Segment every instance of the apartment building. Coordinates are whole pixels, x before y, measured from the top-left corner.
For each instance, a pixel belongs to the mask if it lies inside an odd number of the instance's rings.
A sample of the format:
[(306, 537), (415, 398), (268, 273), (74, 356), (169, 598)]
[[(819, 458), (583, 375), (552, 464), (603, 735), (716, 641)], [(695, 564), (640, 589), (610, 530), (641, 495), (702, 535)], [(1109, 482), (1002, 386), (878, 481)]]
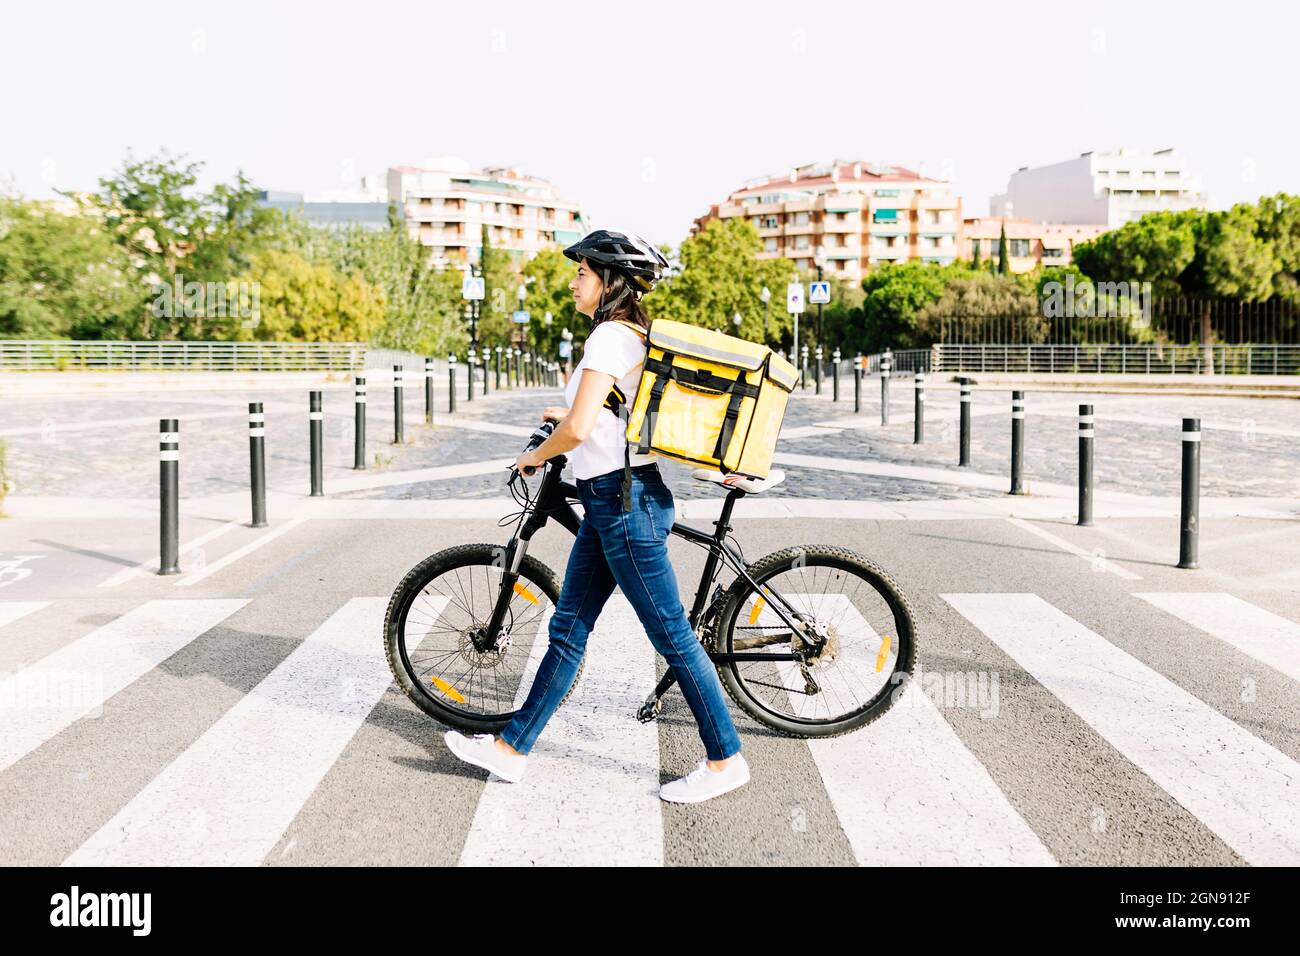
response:
[(504, 166), (472, 171), (467, 162), (456, 157), (438, 157), (418, 166), (400, 166), (389, 168), (387, 180), (389, 198), (397, 204), (412, 236), (431, 249), (435, 264), (458, 266), (479, 261), (483, 224), (488, 225), (491, 245), (526, 260), (544, 248), (569, 245), (589, 230), (579, 202), (564, 198), (549, 181)]
[(1008, 265), (1012, 272), (1027, 272), (1039, 266), (1063, 266), (1073, 261), (1073, 249), (1078, 243), (1090, 240), (1108, 230), (1106, 226), (1095, 224), (1054, 224), (1033, 222), (1027, 219), (989, 216), (965, 219), (963, 223), (960, 257), (971, 261), (978, 249), (981, 262), (995, 261), (999, 258), (1000, 238), (1004, 228), (1008, 247)]
[(887, 262), (921, 261), (948, 264), (958, 255), (962, 223), (960, 201), (946, 181), (931, 179), (904, 167), (838, 159), (794, 168), (784, 175), (766, 175), (747, 183), (693, 222), (692, 234), (703, 228), (710, 219), (748, 218), (757, 228), (763, 243), (762, 258), (782, 258), (801, 268), (812, 268), (818, 247), (825, 249), (826, 273), (848, 279), (859, 279), (871, 265)]
[(1199, 176), (1189, 173), (1185, 160), (1172, 148), (1148, 152), (1123, 149), (1110, 152), (1086, 152), (1073, 159), (1037, 168), (1022, 167), (1011, 175), (1006, 192), (989, 197), (990, 215), (1023, 218), (1049, 223), (1101, 224), (1114, 229), (1151, 212), (1205, 208), (1206, 200)]

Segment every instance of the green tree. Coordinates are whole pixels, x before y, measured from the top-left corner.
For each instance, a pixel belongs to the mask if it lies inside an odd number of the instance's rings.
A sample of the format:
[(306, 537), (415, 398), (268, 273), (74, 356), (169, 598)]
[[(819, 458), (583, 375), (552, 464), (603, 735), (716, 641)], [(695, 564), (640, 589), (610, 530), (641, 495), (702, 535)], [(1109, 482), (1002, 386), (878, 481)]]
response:
[[(567, 328), (575, 334), (580, 325), (572, 295), (568, 287), (575, 274), (576, 264), (567, 258), (559, 248), (548, 248), (540, 251), (522, 267), (523, 276), (526, 281), (527, 296), (523, 305), (530, 313), (528, 335), (529, 343), (543, 355), (556, 356), (563, 329)], [(545, 324), (544, 315), (549, 312), (553, 318), (549, 327)]]
[(143, 285), (134, 280), (127, 256), (95, 217), (65, 214), (43, 202), (0, 197), (0, 338), (118, 338), (135, 326), (147, 295)]
[[(681, 271), (666, 278), (643, 302), (649, 315), (725, 331), (753, 341), (762, 341), (764, 309), (760, 295), (765, 285), (772, 293), (768, 340), (786, 347), (792, 343), (793, 321), (784, 308), (784, 288), (794, 277), (806, 284), (810, 274), (796, 269), (786, 260), (757, 258), (763, 247), (756, 228), (747, 219), (710, 220), (704, 229), (683, 241), (675, 255)], [(801, 343), (805, 341), (810, 313), (805, 313), (801, 322)], [(738, 332), (732, 318), (737, 312), (743, 318)]]
[(249, 328), (240, 323), (231, 323), (232, 338), (243, 340), (323, 342), (338, 341), (370, 342), (384, 318), (383, 291), (366, 281), (359, 269), (344, 275), (325, 262), (311, 262), (290, 250), (270, 249), (256, 256), (245, 279), (259, 284), (259, 323)]
[(968, 273), (960, 264), (938, 265), (916, 262), (886, 263), (873, 268), (863, 280), (863, 350), (875, 353), (886, 348), (912, 348), (930, 344), (926, 332), (918, 327), (918, 317), (923, 308), (939, 300), (951, 278)]
[[(276, 226), (277, 218), (273, 211), (256, 205), (256, 190), (240, 172), (232, 185), (220, 184), (207, 194), (195, 188), (203, 163), (188, 163), (164, 150), (156, 157), (137, 161), (130, 154), (116, 175), (99, 180), (100, 192), (84, 197), (65, 193), (78, 201), (84, 211), (98, 219), (127, 254), (134, 280), (153, 292), (183, 274), (185, 282), (226, 283), (245, 270)], [(149, 308), (140, 309), (138, 326), (130, 331), (134, 338), (204, 338), (208, 316), (205, 299), (196, 316), (186, 316), (183, 309), (161, 317)]]
[(916, 313), (916, 329), (922, 341), (928, 343), (942, 340), (945, 324), (958, 322), (960, 330), (959, 341), (1035, 343), (1046, 341), (1049, 325), (1040, 312), (1033, 288), (1023, 278), (974, 272), (963, 274), (954, 271), (947, 276), (942, 293), (938, 298), (921, 306)]
[(1010, 274), (1009, 257), (1009, 253), (1005, 228), (1005, 223), (1000, 228), (998, 266), (998, 274), (1005, 276)]

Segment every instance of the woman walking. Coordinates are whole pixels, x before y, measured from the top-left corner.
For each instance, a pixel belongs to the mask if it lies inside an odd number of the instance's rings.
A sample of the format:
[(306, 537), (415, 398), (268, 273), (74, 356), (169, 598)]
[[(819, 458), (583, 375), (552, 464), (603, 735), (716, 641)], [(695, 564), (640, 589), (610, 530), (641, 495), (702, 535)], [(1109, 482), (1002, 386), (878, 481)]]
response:
[[(749, 770), (715, 668), (688, 621), (666, 546), (675, 516), (675, 504), (653, 454), (641, 455), (629, 450), (623, 421), (603, 406), (615, 383), (630, 402), (637, 390), (646, 353), (644, 334), (650, 323), (639, 302), (655, 285), (668, 263), (653, 245), (631, 234), (597, 229), (564, 251), (579, 267), (570, 285), (577, 311), (593, 319), (581, 359), (565, 389), (566, 407), (547, 407), (541, 417), (559, 422), (550, 436), (535, 450), (518, 456), (517, 469), (536, 468), (555, 455), (568, 454), (584, 514), (566, 569), (562, 590), (549, 624), (549, 644), (525, 702), (499, 736), (446, 732), (447, 745), (458, 757), (513, 783), (521, 780), (529, 751), (576, 677), (589, 634), (615, 585), (623, 591), (654, 646), (672, 668), (696, 721), (707, 756), (688, 775), (660, 786), (661, 798), (675, 802), (700, 802), (740, 787), (749, 781)], [(624, 477), (630, 463), (630, 484)]]

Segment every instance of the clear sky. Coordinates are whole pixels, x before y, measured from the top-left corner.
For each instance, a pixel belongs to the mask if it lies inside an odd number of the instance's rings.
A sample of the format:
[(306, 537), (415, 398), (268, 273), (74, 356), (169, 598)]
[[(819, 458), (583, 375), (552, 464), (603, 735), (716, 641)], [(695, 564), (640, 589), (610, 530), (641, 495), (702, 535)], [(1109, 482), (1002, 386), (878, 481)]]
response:
[(1300, 128), (1295, 117), (1300, 4), (1277, 2), (907, 3), (646, 2), (596, 5), (510, 2), (341, 3), (19, 2), (6, 1), (0, 13), (0, 184), (29, 196), (51, 195), (54, 188), (86, 189), (117, 168), (131, 147), (139, 157), (165, 147), (206, 163), (206, 182), (243, 170), (262, 187), (300, 192), (345, 188), (365, 173), (438, 155), (459, 155), (476, 165), (513, 165), (551, 180), (583, 204), (595, 225), (623, 225), (659, 242), (679, 243), (695, 217), (750, 177), (832, 157), (916, 166), (953, 180), (966, 216), (981, 215), (1016, 167), (1061, 161), (1090, 149), (1176, 147), (1201, 177), (1213, 208), (1279, 191), (1300, 193)]

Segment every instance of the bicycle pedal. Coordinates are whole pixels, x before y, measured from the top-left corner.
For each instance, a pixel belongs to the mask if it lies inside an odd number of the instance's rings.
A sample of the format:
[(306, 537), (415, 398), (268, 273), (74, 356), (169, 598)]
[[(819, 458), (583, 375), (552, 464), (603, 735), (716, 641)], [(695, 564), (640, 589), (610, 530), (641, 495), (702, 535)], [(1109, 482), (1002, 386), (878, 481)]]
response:
[(637, 719), (643, 723), (647, 723), (655, 719), (661, 711), (662, 707), (662, 698), (651, 697), (646, 700), (637, 711)]

